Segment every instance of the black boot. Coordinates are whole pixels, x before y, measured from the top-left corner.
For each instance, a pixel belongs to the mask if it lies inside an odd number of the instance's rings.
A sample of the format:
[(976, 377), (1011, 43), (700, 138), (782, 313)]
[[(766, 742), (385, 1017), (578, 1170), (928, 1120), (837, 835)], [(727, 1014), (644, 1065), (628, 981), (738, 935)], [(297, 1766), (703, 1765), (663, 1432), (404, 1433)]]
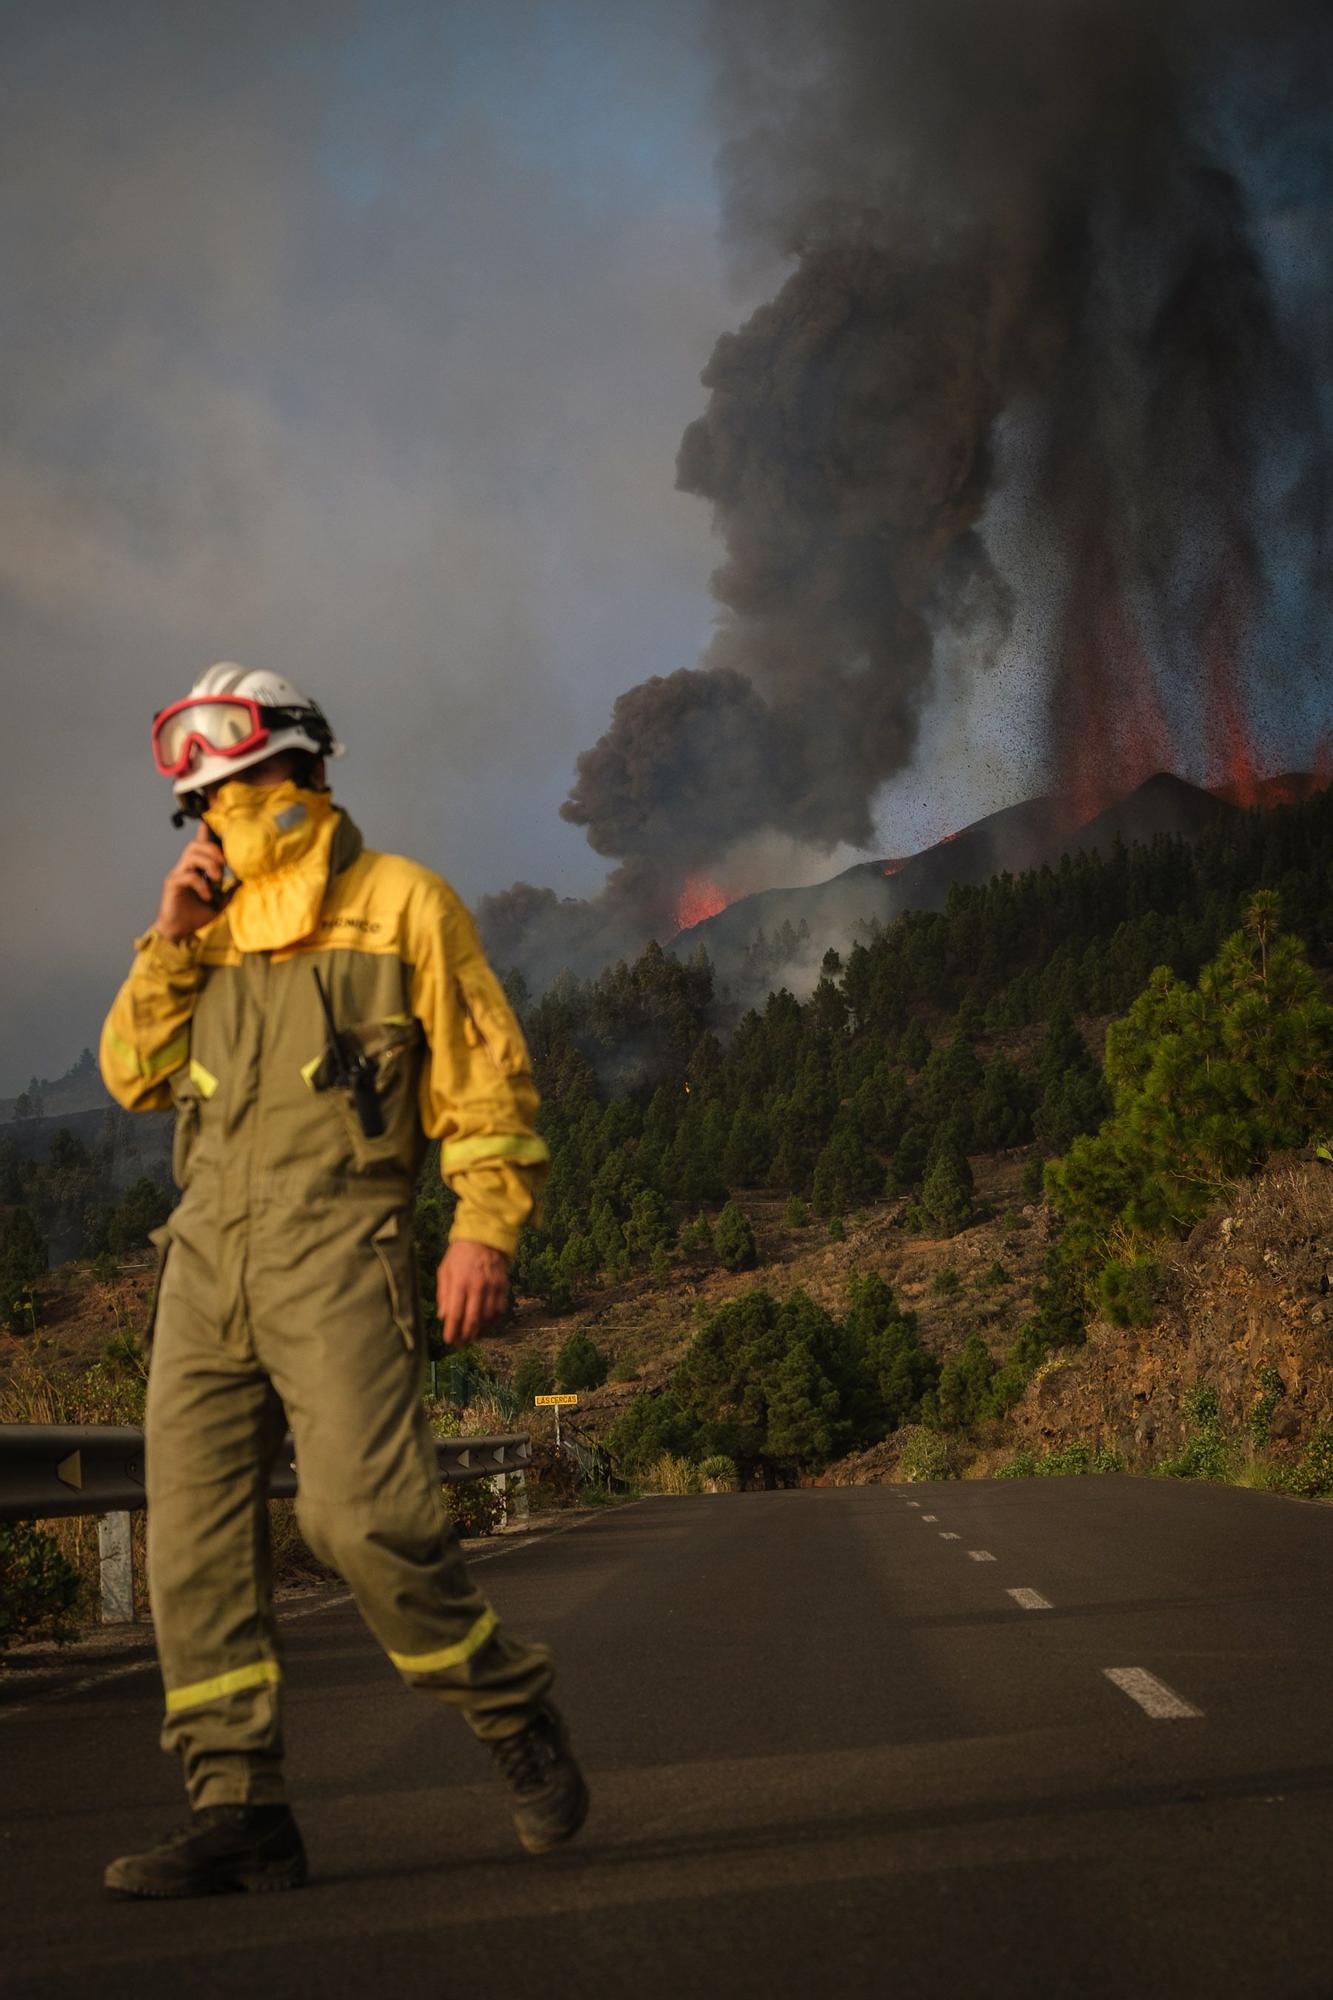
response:
[(541, 1853), (573, 1837), (584, 1823), (590, 1803), (587, 1786), (570, 1749), (564, 1723), (552, 1704), (543, 1704), (532, 1721), (520, 1733), (489, 1744), (494, 1763), (514, 1794), (514, 1822), (523, 1846), (531, 1853)]
[(196, 1810), (190, 1823), (171, 1832), (152, 1850), (115, 1859), (105, 1871), (105, 1886), (115, 1897), (175, 1898), (234, 1891), (266, 1891), (298, 1887), (306, 1881), (307, 1862), (299, 1830), (287, 1805), (219, 1805)]

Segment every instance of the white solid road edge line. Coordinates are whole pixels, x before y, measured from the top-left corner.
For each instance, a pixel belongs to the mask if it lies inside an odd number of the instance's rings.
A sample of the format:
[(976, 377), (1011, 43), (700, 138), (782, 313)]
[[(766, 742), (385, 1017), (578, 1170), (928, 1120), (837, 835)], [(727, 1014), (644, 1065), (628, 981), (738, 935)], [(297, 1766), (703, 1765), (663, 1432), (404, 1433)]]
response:
[(969, 1558), (977, 1562), (990, 1562), (995, 1560), (994, 1554), (985, 1550), (968, 1550)]
[(1154, 1675), (1139, 1667), (1104, 1668), (1104, 1675), (1134, 1701), (1153, 1719), (1192, 1719), (1201, 1717), (1203, 1711), (1187, 1702)]
[(1009, 1588), (1006, 1593), (1022, 1608), (1028, 1610), (1046, 1610), (1054, 1608), (1051, 1602), (1034, 1589), (1027, 1587)]

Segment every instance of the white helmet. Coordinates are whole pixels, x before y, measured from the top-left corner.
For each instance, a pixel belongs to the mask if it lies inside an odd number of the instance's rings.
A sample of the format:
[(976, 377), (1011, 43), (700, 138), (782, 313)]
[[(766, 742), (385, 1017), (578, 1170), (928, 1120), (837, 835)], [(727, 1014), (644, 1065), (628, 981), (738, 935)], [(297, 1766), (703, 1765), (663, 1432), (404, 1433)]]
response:
[(198, 678), (187, 697), (161, 711), (153, 721), (153, 750), (159, 772), (173, 777), (176, 796), (184, 798), (285, 750), (300, 750), (323, 758), (343, 755), (320, 708), (291, 682), (273, 673), (226, 662), (212, 666)]

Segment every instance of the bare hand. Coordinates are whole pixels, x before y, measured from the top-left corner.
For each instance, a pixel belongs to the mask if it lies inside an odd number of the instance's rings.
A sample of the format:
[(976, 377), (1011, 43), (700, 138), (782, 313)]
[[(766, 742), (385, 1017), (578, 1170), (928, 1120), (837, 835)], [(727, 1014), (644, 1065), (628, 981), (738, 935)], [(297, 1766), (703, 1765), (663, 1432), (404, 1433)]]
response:
[(217, 907), (210, 899), (210, 892), (221, 887), (224, 865), (222, 850), (202, 824), (164, 881), (162, 896), (154, 928), (158, 936), (169, 942), (178, 942), (191, 936), (217, 916)]
[(492, 1247), (465, 1239), (451, 1242), (437, 1271), (437, 1305), (443, 1340), (446, 1346), (469, 1342), (490, 1331), (504, 1315), (509, 1301), (508, 1263), (504, 1256)]

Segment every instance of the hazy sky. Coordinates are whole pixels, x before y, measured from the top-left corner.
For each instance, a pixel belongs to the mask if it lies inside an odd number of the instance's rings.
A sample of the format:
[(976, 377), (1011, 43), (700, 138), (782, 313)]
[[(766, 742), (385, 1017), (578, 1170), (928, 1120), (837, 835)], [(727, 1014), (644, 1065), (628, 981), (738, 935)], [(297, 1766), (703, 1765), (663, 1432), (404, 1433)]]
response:
[[(6, 711), (0, 738), (5, 1003), (0, 1021), (0, 1094), (64, 1069), (95, 1032), (179, 842), (147, 745), (150, 715), (221, 657), (276, 667), (318, 696), (350, 750), (334, 783), (373, 845), (416, 854), (472, 897), (522, 878), (586, 894), (606, 870), (559, 813), (577, 754), (600, 734), (618, 691), (696, 660), (713, 624), (707, 577), (718, 553), (703, 503), (673, 491), (674, 456), (715, 337), (765, 294), (771, 272), (728, 279), (719, 245), (708, 49), (691, 0), (444, 0), (264, 5), (245, 0), (0, 0), (0, 627)], [(1013, 789), (993, 764), (942, 802), (930, 783), (908, 783), (887, 846), (928, 838)], [(957, 733), (947, 697), (927, 742)]]

